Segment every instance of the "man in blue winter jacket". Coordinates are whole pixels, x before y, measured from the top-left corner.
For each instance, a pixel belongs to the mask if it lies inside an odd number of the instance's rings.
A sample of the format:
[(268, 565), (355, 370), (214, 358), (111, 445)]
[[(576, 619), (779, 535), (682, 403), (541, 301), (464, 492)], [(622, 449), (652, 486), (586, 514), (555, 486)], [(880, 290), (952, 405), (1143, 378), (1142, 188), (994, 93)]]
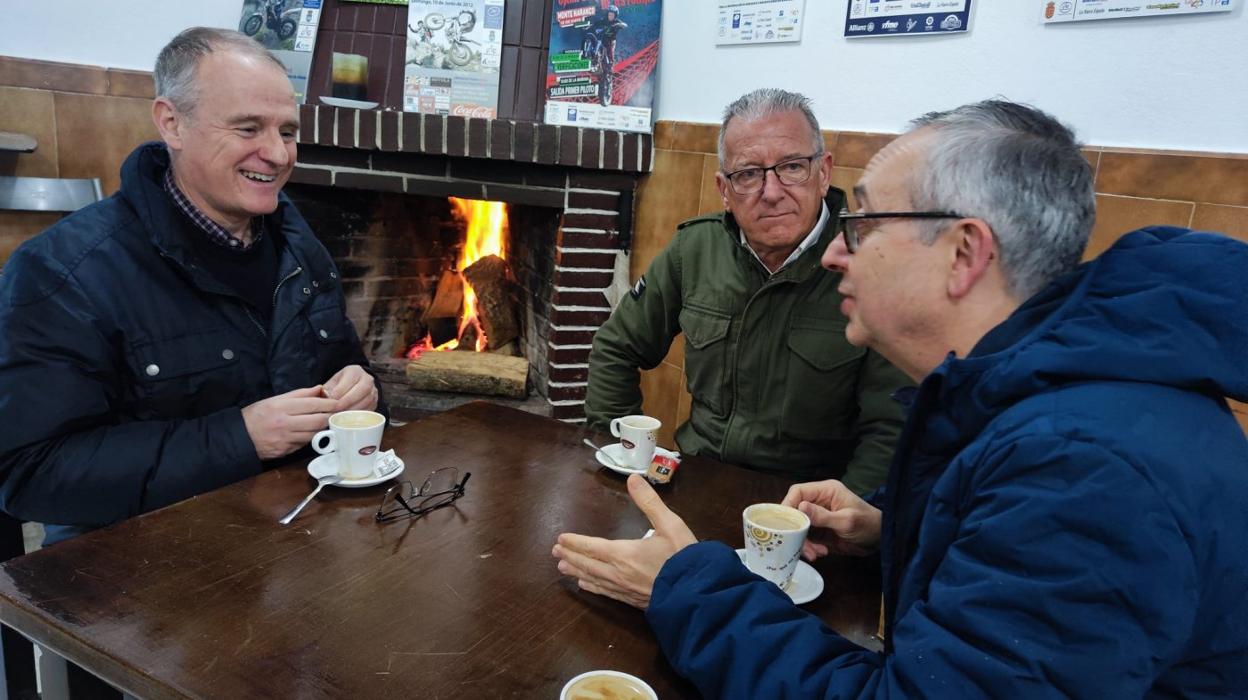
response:
[(336, 410), (377, 408), (379, 392), (346, 311), (341, 286), (330, 256), (281, 190), (295, 165), (298, 108), (284, 67), (271, 53), (238, 32), (194, 27), (173, 38), (156, 59), (153, 117), (163, 142), (140, 145), (123, 164), (120, 192), (75, 213), (23, 245), (12, 255), (0, 276), (0, 478), (0, 508), (17, 517), (46, 523), (47, 544), (258, 474), (267, 462), (302, 448)]
[(779, 589), (747, 571), (730, 547), (697, 538), (639, 477), (630, 477), (629, 491), (657, 530), (651, 539), (618, 542), (564, 533), (554, 548), (561, 572), (579, 578), (581, 587), (643, 608), (668, 659), (709, 698), (869, 697), (1132, 698), (1248, 697), (1248, 444), (1222, 397), (1248, 399), (1248, 246), (1218, 235), (1159, 226), (1129, 233), (1093, 262), (1079, 264), (1093, 221), (1092, 175), (1070, 130), (1039, 110), (1003, 101), (989, 101), (926, 116), (872, 159), (855, 190), (860, 211), (840, 217), (841, 234), (825, 252), (824, 266), (841, 272), (848, 340), (878, 351), (921, 384), (905, 401), (911, 411), (884, 489), (863, 501), (834, 480), (793, 486), (783, 501), (807, 513), (816, 529), (803, 553), (810, 559), (830, 553), (879, 556), (883, 578), (886, 638), (883, 654), (858, 648), (791, 604)]

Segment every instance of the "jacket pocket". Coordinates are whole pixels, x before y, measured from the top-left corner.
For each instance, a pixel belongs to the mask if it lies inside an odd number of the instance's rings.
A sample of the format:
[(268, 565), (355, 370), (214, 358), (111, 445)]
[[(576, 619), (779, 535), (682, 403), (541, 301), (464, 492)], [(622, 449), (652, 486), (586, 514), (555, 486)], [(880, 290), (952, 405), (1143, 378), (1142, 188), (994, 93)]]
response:
[(716, 415), (726, 414), (726, 397), (728, 392), (725, 382), (729, 363), (727, 338), (731, 324), (731, 315), (713, 310), (687, 306), (680, 311), (679, 321), (686, 345), (685, 354), (685, 369), (688, 389), (694, 401), (704, 404)]
[(237, 335), (229, 329), (224, 328), (192, 333), (165, 339), (136, 343), (131, 346), (127, 359), (134, 381), (136, 403), (134, 408), (137, 418), (163, 420), (184, 417), (198, 417), (239, 403), (245, 392), (240, 362), (244, 350)]
[(783, 396), (783, 431), (789, 438), (827, 440), (853, 437), (855, 419), (858, 412), (856, 389), (859, 368), (866, 351), (849, 344), (844, 335), (846, 323), (843, 319), (826, 319), (795, 316), (791, 321), (787, 341), (789, 352), (788, 369)]

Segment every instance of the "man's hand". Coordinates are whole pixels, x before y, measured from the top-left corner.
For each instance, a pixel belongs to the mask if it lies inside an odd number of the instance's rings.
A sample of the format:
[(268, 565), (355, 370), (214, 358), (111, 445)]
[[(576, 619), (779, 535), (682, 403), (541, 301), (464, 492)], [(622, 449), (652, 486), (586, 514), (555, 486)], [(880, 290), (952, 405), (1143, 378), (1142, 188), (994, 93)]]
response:
[(811, 561), (830, 553), (863, 556), (874, 552), (878, 548), (881, 528), (881, 511), (864, 501), (837, 480), (797, 484), (791, 487), (783, 500), (782, 505), (798, 508), (810, 518), (812, 529), (803, 547), (803, 557)]
[(559, 560), (558, 568), (561, 573), (577, 578), (580, 588), (594, 593), (607, 596), (644, 610), (648, 606), (654, 582), (660, 570), (669, 558), (686, 546), (698, 541), (682, 519), (665, 506), (653, 488), (639, 475), (630, 475), (627, 484), (632, 500), (648, 518), (655, 532), (651, 538), (632, 540), (610, 540), (567, 533), (560, 535), (551, 553)]
[(330, 415), (337, 411), (338, 400), (322, 397), (322, 387), (318, 386), (299, 389), (250, 404), (242, 409), (245, 426), (259, 457), (264, 460), (285, 456), (308, 444), (314, 435), (327, 427)]
[(335, 411), (358, 410), (375, 410), (378, 400), (378, 394), (374, 378), (358, 365), (347, 365), (324, 383), (325, 396), (338, 401)]

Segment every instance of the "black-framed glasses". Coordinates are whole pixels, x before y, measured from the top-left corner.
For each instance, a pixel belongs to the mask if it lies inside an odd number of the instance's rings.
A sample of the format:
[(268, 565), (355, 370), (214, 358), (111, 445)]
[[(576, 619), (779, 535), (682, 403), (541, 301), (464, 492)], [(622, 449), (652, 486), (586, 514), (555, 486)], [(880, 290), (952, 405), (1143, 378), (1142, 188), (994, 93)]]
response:
[(903, 212), (851, 212), (842, 209), (838, 214), (837, 231), (844, 236), (847, 250), (850, 254), (855, 254), (862, 240), (871, 231), (878, 227), (877, 223), (871, 220), (897, 218), (924, 219), (956, 219), (969, 218), (957, 213), (941, 211)]
[(434, 510), (447, 506), (464, 496), (466, 483), (472, 474), (468, 471), (460, 480), (457, 468), (449, 467), (435, 470), (429, 473), (419, 489), (415, 488), (411, 481), (403, 481), (389, 488), (383, 496), (375, 517), (376, 522), (384, 523), (406, 518), (419, 517)]
[(774, 172), (781, 183), (787, 185), (798, 185), (806, 182), (810, 177), (813, 167), (813, 160), (823, 155), (823, 151), (818, 151), (808, 156), (788, 159), (767, 167), (751, 167), (723, 173), (735, 193), (740, 194), (751, 194), (762, 190), (765, 186), (766, 172)]

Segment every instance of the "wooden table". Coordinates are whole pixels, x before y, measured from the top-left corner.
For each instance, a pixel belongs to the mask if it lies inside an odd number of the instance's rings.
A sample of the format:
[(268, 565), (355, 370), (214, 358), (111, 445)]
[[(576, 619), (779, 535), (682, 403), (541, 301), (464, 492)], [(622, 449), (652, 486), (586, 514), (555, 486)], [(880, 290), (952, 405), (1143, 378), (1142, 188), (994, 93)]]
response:
[[(454, 466), (473, 473), (463, 500), (420, 519), (381, 525), (372, 520), (385, 485), (355, 490), (329, 487), (288, 527), (276, 523), (312, 486), (303, 461), (11, 561), (0, 567), (0, 620), (136, 697), (447, 698), (555, 698), (566, 679), (587, 670), (610, 667), (647, 679), (663, 699), (697, 696), (696, 690), (668, 667), (640, 610), (577, 590), (575, 582), (559, 575), (549, 552), (558, 533), (572, 531), (614, 538), (638, 538), (649, 526), (627, 497), (623, 477), (602, 469), (580, 442), (582, 428), (490, 404), (476, 403), (387, 431), (383, 447), (393, 447), (407, 464), (404, 477), (419, 482), (431, 468)], [(703, 459), (687, 458), (663, 496), (700, 536), (740, 544), (740, 510), (752, 502), (780, 500), (788, 485), (781, 480)], [(860, 644), (869, 645), (878, 620), (879, 572), (866, 560), (829, 558), (818, 563), (827, 588), (808, 609)]]

